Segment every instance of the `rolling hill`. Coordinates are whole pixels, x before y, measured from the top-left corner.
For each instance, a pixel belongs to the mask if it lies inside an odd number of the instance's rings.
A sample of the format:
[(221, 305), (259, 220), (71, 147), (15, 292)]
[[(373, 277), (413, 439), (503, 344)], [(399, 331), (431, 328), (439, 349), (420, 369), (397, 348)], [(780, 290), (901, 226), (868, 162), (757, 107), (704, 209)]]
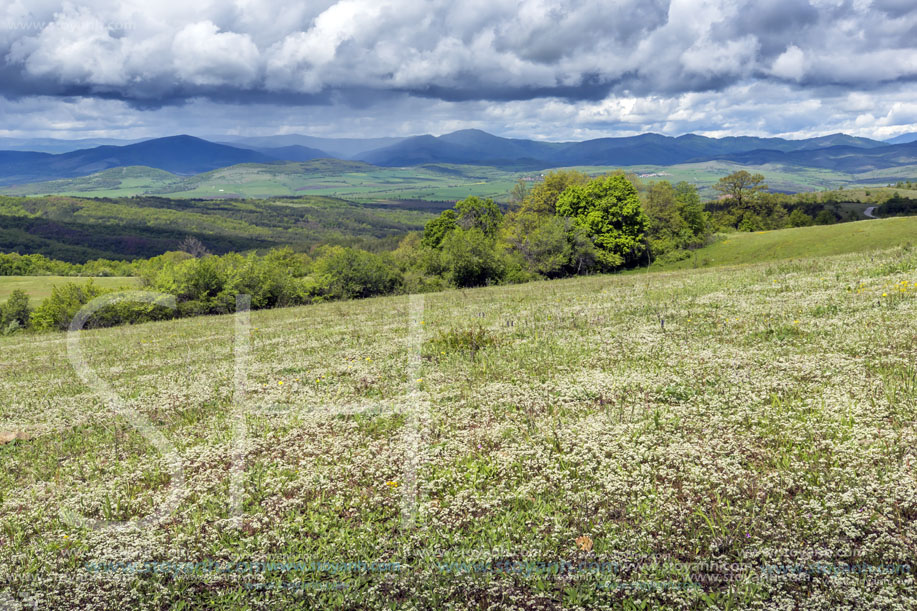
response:
[(136, 197), (116, 199), (97, 199), (62, 197), (0, 198), (0, 252), (36, 253), (64, 261), (80, 263), (96, 258), (117, 259), (147, 258), (175, 249), (187, 237), (196, 237), (213, 253), (262, 249), (287, 245), (304, 251), (319, 243), (341, 243), (393, 249), (404, 233), (421, 229), (437, 210), (406, 209), (395, 206), (363, 205), (332, 198), (309, 195), (285, 200), (201, 200)]
[(287, 146), (272, 148), (258, 148), (250, 149), (279, 161), (286, 161), (301, 162), (324, 158), (334, 158), (335, 156), (321, 150), (300, 145), (291, 145)]
[(0, 151), (0, 184), (11, 184), (80, 176), (84, 176), (110, 168), (128, 166), (145, 166), (180, 174), (194, 174), (241, 163), (251, 162), (270, 163), (278, 158), (255, 151), (227, 146), (184, 135), (149, 140), (125, 146), (114, 146), (108, 145), (58, 154), (12, 151)]
[(741, 265), (795, 259), (826, 257), (851, 253), (862, 253), (898, 247), (911, 247), (917, 244), (917, 217), (893, 217), (828, 225), (755, 232), (737, 232), (726, 235), (724, 239), (695, 251), (696, 257), (675, 262), (654, 262), (650, 269), (661, 271), (692, 268)]

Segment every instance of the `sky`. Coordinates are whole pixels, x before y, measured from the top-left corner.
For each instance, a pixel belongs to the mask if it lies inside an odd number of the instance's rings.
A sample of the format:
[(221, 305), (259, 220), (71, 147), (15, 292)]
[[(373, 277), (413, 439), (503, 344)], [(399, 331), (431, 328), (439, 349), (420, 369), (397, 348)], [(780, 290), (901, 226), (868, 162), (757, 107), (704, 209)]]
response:
[(806, 137), (840, 132), (882, 139), (917, 130), (917, 2), (911, 0), (574, 0), (563, 2), (540, 0), (116, 0), (2, 0), (0, 16), (0, 137), (137, 138), (187, 133), (199, 136), (301, 134), (335, 137), (401, 136), (478, 128), (501, 136), (561, 141), (642, 133)]

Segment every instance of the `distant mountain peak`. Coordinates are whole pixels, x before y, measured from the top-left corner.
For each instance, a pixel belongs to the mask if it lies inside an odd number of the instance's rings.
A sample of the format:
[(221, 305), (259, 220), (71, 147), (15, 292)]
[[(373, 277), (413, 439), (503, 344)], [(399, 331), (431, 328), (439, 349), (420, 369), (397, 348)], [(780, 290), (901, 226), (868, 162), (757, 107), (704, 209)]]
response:
[(454, 131), (443, 135), (450, 135), (469, 134), (484, 135), (494, 137), (498, 137), (483, 130), (475, 128), (468, 128)]
[(917, 132), (910, 132), (885, 140), (885, 143), (890, 144), (908, 144), (913, 142), (917, 142)]

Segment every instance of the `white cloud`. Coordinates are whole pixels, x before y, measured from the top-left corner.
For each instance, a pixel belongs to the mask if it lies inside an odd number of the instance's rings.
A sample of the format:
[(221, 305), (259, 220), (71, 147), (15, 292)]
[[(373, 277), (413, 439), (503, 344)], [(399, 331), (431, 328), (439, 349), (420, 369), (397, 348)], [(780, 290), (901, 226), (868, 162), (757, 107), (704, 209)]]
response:
[(245, 87), (250, 86), (255, 80), (259, 72), (260, 55), (256, 46), (248, 35), (231, 32), (220, 32), (215, 24), (208, 20), (188, 25), (178, 32), (172, 45), (173, 66), (178, 77), (195, 85), (235, 85)]
[(40, 77), (49, 76), (59, 81), (80, 84), (92, 84), (106, 86), (123, 84), (125, 80), (125, 65), (121, 41), (113, 37), (106, 23), (87, 9), (68, 6), (54, 16), (53, 21), (43, 24), (37, 36), (21, 38), (13, 43), (7, 59), (12, 63), (23, 62), (26, 73)]
[[(467, 2), (398, 0), (236, 0), (232, 3), (130, 0), (9, 0), (0, 6), (0, 96), (16, 99), (59, 95), (63, 109), (73, 96), (120, 98), (140, 108), (166, 106), (158, 111), (137, 111), (137, 117), (181, 117), (182, 106), (219, 108), (245, 123), (245, 113), (228, 112), (233, 104), (274, 102), (295, 129), (297, 116), (331, 126), (335, 115), (374, 133), (437, 131), (436, 125), (473, 125), (520, 136), (521, 127), (553, 138), (612, 130), (718, 130), (799, 132), (803, 121), (865, 130), (862, 117), (872, 115), (876, 122), (901, 121), (910, 116), (904, 107), (892, 114), (890, 100), (913, 93), (917, 76), (917, 8), (905, 1), (773, 0), (766, 7), (749, 0), (473, 0)], [(759, 98), (749, 102), (741, 95), (750, 86)], [(198, 117), (217, 128), (219, 115)], [(270, 122), (249, 112), (248, 122)], [(807, 114), (816, 101), (819, 112)]]
[(740, 39), (727, 41), (724, 43), (716, 42), (706, 39), (701, 39), (681, 54), (680, 60), (685, 69), (691, 72), (704, 75), (711, 75), (730, 76), (748, 74), (753, 66), (758, 47), (757, 39), (753, 36), (746, 36)]
[(771, 73), (780, 78), (797, 81), (801, 80), (805, 73), (805, 53), (797, 45), (790, 45), (785, 52), (780, 55), (775, 61), (771, 69)]

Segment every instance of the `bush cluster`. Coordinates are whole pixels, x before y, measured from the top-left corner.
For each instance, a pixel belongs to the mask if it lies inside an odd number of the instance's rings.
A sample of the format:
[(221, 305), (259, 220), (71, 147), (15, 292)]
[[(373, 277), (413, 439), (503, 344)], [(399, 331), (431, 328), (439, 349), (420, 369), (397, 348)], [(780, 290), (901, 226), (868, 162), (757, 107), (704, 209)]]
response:
[(900, 196), (896, 193), (876, 210), (880, 216), (886, 216), (909, 215), (917, 214), (917, 199), (913, 199)]
[[(162, 298), (149, 302), (132, 299), (115, 299), (96, 310), (86, 322), (85, 327), (103, 327), (206, 314), (223, 314), (236, 311), (236, 295), (249, 294), (254, 309), (299, 305), (327, 300), (360, 298), (395, 293), (403, 289), (403, 274), (391, 254), (378, 254), (341, 246), (324, 246), (317, 250), (314, 258), (287, 248), (271, 250), (264, 255), (234, 253), (196, 257), (184, 252), (171, 252), (136, 263), (135, 273), (140, 277), (144, 291), (163, 294)], [(32, 311), (27, 294), (15, 290), (5, 304), (0, 305), (0, 330), (7, 333), (23, 329), (42, 331), (67, 329), (78, 312), (90, 301), (111, 291), (104, 290), (89, 280), (83, 283), (69, 282), (54, 286), (50, 295)]]

